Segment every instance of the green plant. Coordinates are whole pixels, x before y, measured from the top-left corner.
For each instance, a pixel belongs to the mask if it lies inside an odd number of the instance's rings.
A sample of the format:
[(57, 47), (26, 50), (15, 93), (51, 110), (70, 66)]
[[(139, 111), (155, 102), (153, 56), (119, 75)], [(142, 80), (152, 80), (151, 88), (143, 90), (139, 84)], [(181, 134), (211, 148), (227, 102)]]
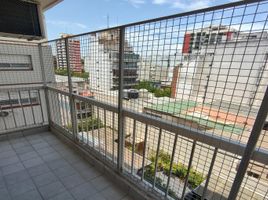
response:
[[(151, 164), (145, 167), (145, 169), (144, 176), (145, 180), (149, 182), (149, 183), (153, 183), (154, 177), (154, 170), (155, 172), (154, 166), (155, 165)], [(163, 191), (166, 191), (166, 187), (167, 187), (165, 183), (163, 183), (163, 180), (161, 178), (157, 177), (155, 179), (155, 186), (159, 189)], [(178, 198), (177, 194), (173, 190), (169, 188), (168, 190), (168, 194), (175, 199), (179, 199)]]
[(150, 164), (151, 165), (146, 166), (145, 170), (145, 174), (149, 177), (155, 176), (154, 175), (155, 169), (154, 165)]
[(169, 97), (171, 96), (171, 89), (169, 88), (166, 88), (162, 89), (156, 89), (154, 93), (155, 95), (155, 97), (166, 97), (164, 96)]
[(158, 155), (161, 161), (163, 161), (164, 164), (169, 164), (171, 161), (171, 156), (169, 154), (162, 150), (160, 150)]
[(89, 73), (87, 72), (83, 72), (81, 73), (77, 72), (73, 72), (72, 71), (71, 76), (76, 77), (87, 79), (89, 77)]
[[(159, 150), (158, 157), (158, 165), (163, 167), (165, 165), (170, 163), (171, 161), (171, 156), (163, 150)], [(149, 157), (150, 161), (154, 163), (156, 160), (156, 151), (152, 150)]]
[(180, 163), (176, 165), (173, 165), (173, 173), (179, 178), (183, 180), (183, 178), (184, 180), (187, 174), (187, 167)]
[[(168, 169), (170, 165), (171, 159), (170, 155), (162, 150), (160, 150), (158, 154), (157, 166), (157, 170), (160, 171), (164, 170), (164, 172), (168, 171), (170, 169)], [(152, 165), (155, 166), (156, 158), (156, 153), (155, 151), (151, 151), (150, 158), (149, 156), (150, 161), (154, 164)]]
[[(163, 171), (164, 174), (168, 175), (170, 171), (170, 167), (171, 157), (169, 154), (162, 150), (160, 150), (158, 154), (158, 158), (157, 167), (158, 170)], [(205, 178), (202, 173), (198, 172), (195, 170), (191, 168), (189, 174), (188, 180), (188, 184), (191, 188), (195, 188), (201, 184), (205, 179)], [(184, 165), (180, 163), (176, 164), (173, 164), (172, 167), (172, 174), (179, 178), (179, 179), (184, 180), (186, 179), (188, 169), (187, 166)], [(154, 173), (154, 168), (156, 160), (156, 153), (155, 151), (151, 151), (149, 158), (152, 163), (148, 173)]]
[(149, 155), (149, 159), (153, 164), (156, 160), (156, 151), (152, 150), (151, 150)]
[(196, 170), (191, 169), (189, 174), (188, 183), (189, 184), (191, 188), (195, 188), (201, 184), (205, 179), (205, 177), (201, 173), (196, 171)]
[(65, 76), (69, 75), (68, 74), (68, 73), (67, 69), (55, 69), (55, 74)]
[[(87, 79), (89, 77), (89, 73), (84, 71), (84, 68), (81, 73), (79, 72), (71, 72), (71, 76), (73, 77), (77, 77)], [(65, 69), (55, 69), (55, 74), (63, 76), (68, 76), (68, 72), (67, 69), (63, 68)]]
[[(144, 175), (144, 179), (150, 183), (153, 183), (154, 179), (154, 170), (155, 172), (154, 165), (152, 164), (149, 165), (145, 167)], [(156, 187), (164, 192), (166, 191), (167, 186), (163, 181), (161, 178), (157, 177), (155, 177), (155, 185)], [(169, 188), (168, 191), (169, 196), (173, 197), (174, 199), (178, 199), (178, 197), (176, 193), (176, 192)]]
[(164, 164), (162, 169), (163, 169), (164, 174), (168, 175), (170, 170), (170, 163), (166, 164)]
[(135, 89), (147, 89), (148, 91), (153, 93), (155, 90), (155, 89), (152, 82), (148, 81), (141, 81), (138, 83), (139, 84), (135, 86)]
[(135, 86), (135, 89), (147, 89), (149, 92), (154, 93), (155, 96), (158, 97), (163, 97), (165, 96), (170, 97), (171, 93), (171, 89), (170, 88), (166, 88), (162, 89), (163, 88), (157, 88), (155, 87), (153, 82), (147, 81), (142, 81), (138, 83), (139, 84)]
[(78, 131), (80, 132), (99, 128), (103, 127), (103, 124), (101, 120), (97, 118), (87, 118), (89, 119), (84, 119), (79, 121), (78, 124)]

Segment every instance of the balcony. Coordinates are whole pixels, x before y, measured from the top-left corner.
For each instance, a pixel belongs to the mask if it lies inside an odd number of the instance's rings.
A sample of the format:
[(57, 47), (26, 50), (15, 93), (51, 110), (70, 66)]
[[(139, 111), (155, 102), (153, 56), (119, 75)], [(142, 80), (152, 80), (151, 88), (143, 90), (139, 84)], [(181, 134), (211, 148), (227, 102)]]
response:
[(113, 181), (114, 177), (108, 175), (105, 171), (103, 167), (84, 159), (82, 155), (75, 151), (73, 147), (64, 143), (52, 133), (42, 129), (32, 130), (32, 134), (21, 134), (14, 138), (8, 138), (0, 142), (1, 156), (0, 166), (1, 164), (0, 189), (1, 199), (9, 200), (10, 199), (31, 199), (35, 200), (40, 199), (93, 199), (107, 199), (111, 198), (116, 199), (132, 199), (128, 194), (128, 190), (122, 186), (114, 185)]
[[(268, 77), (267, 52), (268, 44), (267, 29), (268, 1), (254, 1), (250, 2), (238, 2), (126, 25), (39, 43), (1, 40), (0, 49), (0, 199), (160, 199), (231, 199), (268, 199), (268, 136), (267, 132), (268, 92), (267, 87)], [(139, 98), (125, 100), (122, 92), (128, 87), (134, 87), (139, 83), (128, 84), (124, 81), (125, 77), (126, 54), (130, 48), (135, 58), (144, 61), (137, 64), (137, 80), (142, 80), (139, 84)], [(66, 59), (65, 67), (59, 66), (60, 57), (57, 57), (59, 43), (69, 44), (70, 40), (80, 42), (79, 53), (73, 53), (71, 44), (61, 52)], [(81, 69), (90, 77), (76, 77), (72, 72), (71, 59), (81, 61)], [(113, 82), (113, 69), (116, 67), (118, 74), (118, 88), (111, 89)], [(216, 40), (210, 44), (202, 42), (203, 35), (213, 41), (220, 31), (221, 41)], [(156, 68), (159, 75), (157, 84), (150, 79), (150, 74), (154, 73)], [(1, 69), (4, 65), (16, 66), (15, 70)], [(115, 67), (110, 49), (119, 61)], [(61, 68), (67, 72), (63, 74), (54, 73)], [(194, 46), (190, 45), (191, 40), (200, 44)], [(161, 84), (166, 79), (171, 80), (165, 84)], [(168, 58), (164, 63), (162, 58)], [(25, 68), (26, 64), (32, 68)], [(19, 70), (20, 65), (25, 67)]]

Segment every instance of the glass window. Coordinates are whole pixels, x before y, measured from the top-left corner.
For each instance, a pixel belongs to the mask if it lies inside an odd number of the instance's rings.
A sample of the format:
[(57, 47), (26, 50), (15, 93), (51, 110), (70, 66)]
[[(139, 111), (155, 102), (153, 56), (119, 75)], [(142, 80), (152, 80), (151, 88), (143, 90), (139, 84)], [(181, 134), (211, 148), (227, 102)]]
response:
[(4, 71), (15, 70), (33, 70), (31, 57), (30, 55), (26, 55), (10, 54), (0, 54), (0, 70), (6, 70)]

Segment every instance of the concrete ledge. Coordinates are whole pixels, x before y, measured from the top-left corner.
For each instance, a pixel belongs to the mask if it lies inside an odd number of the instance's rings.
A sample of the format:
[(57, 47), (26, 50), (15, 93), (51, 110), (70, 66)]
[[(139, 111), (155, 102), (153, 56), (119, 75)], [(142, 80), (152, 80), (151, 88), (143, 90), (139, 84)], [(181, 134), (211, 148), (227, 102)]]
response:
[(116, 166), (113, 164), (105, 160), (100, 158), (101, 156), (93, 152), (96, 150), (90, 150), (90, 147), (83, 146), (79, 143), (75, 142), (68, 136), (67, 137), (65, 132), (60, 127), (56, 127), (52, 126), (51, 128), (51, 132), (55, 134), (58, 138), (73, 149), (78, 153), (79, 153), (81, 157), (97, 168), (100, 172), (104, 173), (109, 179), (118, 185), (124, 190), (128, 192), (128, 194), (134, 198), (134, 199), (145, 200), (150, 200), (163, 199), (157, 193), (156, 191), (152, 191), (147, 185), (142, 182), (137, 180), (132, 179), (128, 176), (126, 174), (120, 173), (116, 170)]
[(24, 137), (25, 136), (44, 132), (49, 131), (49, 126), (47, 125), (38, 125), (36, 126), (26, 127), (21, 130), (17, 129), (17, 130), (8, 131), (0, 134), (0, 141), (9, 139), (14, 138)]

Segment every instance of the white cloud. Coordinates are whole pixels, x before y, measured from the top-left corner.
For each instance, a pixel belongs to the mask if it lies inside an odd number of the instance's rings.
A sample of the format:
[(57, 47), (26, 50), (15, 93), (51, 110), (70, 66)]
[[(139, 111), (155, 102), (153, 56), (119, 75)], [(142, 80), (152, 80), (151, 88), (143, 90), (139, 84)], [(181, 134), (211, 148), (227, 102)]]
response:
[(170, 2), (167, 0), (153, 0), (153, 4), (156, 4), (160, 5)]
[(258, 22), (251, 24), (252, 23), (243, 24), (231, 25), (231, 28), (233, 28), (239, 31), (250, 32), (259, 31), (263, 31), (261, 30), (265, 29), (265, 24), (263, 23), (257, 23)]
[(74, 22), (59, 20), (46, 20), (46, 23), (49, 24), (62, 27), (65, 28), (73, 28), (88, 29), (88, 28), (85, 24)]
[(146, 1), (144, 0), (125, 0), (132, 5), (132, 6), (136, 8), (141, 7), (139, 6), (146, 3)]
[(151, 3), (160, 5), (163, 4), (168, 3), (168, 0), (153, 0), (153, 2)]
[(211, 5), (212, 2), (213, 4), (213, 0), (190, 0), (192, 1), (185, 0), (152, 0), (152, 3), (158, 5), (163, 5), (165, 4), (171, 6), (173, 8), (178, 8), (182, 10), (192, 10), (207, 7)]

